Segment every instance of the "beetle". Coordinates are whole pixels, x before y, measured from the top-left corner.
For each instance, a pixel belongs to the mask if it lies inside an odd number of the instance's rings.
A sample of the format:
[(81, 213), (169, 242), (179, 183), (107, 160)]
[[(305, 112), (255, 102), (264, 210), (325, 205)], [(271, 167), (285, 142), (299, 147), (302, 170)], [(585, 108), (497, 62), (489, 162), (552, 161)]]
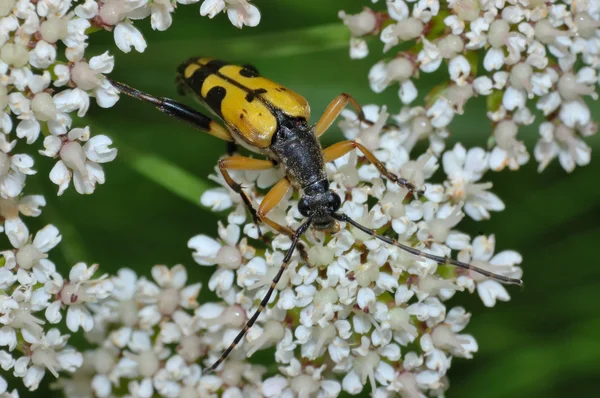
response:
[[(332, 232), (337, 228), (337, 222), (345, 222), (373, 237), (415, 255), (432, 260), (440, 264), (449, 264), (476, 272), (504, 283), (522, 285), (522, 280), (496, 274), (460, 261), (427, 253), (380, 234), (339, 212), (342, 200), (330, 187), (324, 165), (356, 149), (389, 180), (398, 184), (414, 194), (422, 194), (412, 183), (392, 173), (364, 146), (353, 140), (341, 141), (322, 150), (319, 139), (349, 103), (356, 110), (359, 120), (368, 124), (360, 105), (350, 94), (342, 93), (331, 101), (316, 124), (309, 125), (310, 109), (308, 102), (300, 95), (260, 75), (257, 69), (249, 65), (239, 66), (208, 57), (194, 57), (179, 66), (177, 76), (178, 87), (182, 93), (191, 93), (223, 122), (224, 126), (189, 106), (165, 97), (156, 97), (119, 82), (109, 80), (120, 92), (151, 103), (159, 110), (222, 140), (242, 146), (256, 153), (265, 155), (267, 159), (259, 159), (236, 155), (225, 157), (219, 161), (219, 169), (228, 185), (241, 196), (255, 223), (263, 222), (273, 229), (290, 237), (291, 244), (276, 275), (258, 308), (219, 359), (205, 370), (205, 374), (215, 370), (227, 357), (253, 325), (269, 301), (296, 248), (306, 257), (300, 238), (311, 227), (319, 231)], [(283, 168), (286, 176), (273, 186), (256, 209), (242, 187), (232, 179), (229, 170), (263, 170), (278, 166)], [(306, 219), (295, 231), (270, 219), (268, 214), (292, 187), (301, 193), (297, 209)]]

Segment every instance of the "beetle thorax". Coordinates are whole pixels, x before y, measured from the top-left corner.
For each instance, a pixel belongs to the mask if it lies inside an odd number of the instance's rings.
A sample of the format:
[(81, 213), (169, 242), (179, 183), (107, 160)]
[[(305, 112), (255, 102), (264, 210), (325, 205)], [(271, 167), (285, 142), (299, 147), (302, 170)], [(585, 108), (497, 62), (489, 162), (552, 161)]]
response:
[(302, 119), (287, 119), (282, 122), (279, 128), (273, 139), (270, 149), (274, 158), (278, 161), (283, 168), (287, 177), (296, 188), (303, 190), (307, 187), (319, 181), (327, 180), (327, 176), (325, 171), (323, 154), (320, 144), (311, 127), (307, 126), (306, 121)]

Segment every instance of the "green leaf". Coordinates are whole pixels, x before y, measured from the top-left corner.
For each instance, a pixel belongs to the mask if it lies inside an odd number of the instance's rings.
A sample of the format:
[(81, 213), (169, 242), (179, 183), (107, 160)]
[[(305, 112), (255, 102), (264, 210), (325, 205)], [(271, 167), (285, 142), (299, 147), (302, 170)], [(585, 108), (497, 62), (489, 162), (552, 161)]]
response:
[(121, 160), (130, 167), (144, 177), (159, 185), (180, 197), (192, 203), (202, 207), (200, 204), (199, 199), (204, 192), (212, 186), (206, 181), (179, 167), (175, 164), (157, 155), (140, 151), (120, 144), (119, 148)]

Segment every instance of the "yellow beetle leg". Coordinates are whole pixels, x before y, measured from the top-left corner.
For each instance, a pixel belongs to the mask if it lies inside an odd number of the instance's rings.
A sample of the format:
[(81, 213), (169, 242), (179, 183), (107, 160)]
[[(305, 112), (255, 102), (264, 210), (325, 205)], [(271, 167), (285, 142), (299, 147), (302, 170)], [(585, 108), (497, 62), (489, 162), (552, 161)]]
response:
[(336, 143), (327, 148), (323, 151), (325, 162), (330, 162), (343, 156), (351, 151), (351, 150), (356, 149), (360, 150), (362, 153), (379, 171), (383, 175), (389, 180), (407, 189), (411, 192), (415, 192), (422, 195), (424, 192), (416, 189), (414, 185), (403, 178), (395, 175), (387, 170), (384, 164), (375, 157), (375, 155), (357, 141), (351, 140)]
[(321, 136), (331, 125), (339, 115), (344, 108), (350, 103), (357, 113), (359, 121), (372, 125), (374, 122), (367, 120), (361, 106), (350, 94), (343, 93), (330, 102), (330, 103), (315, 126), (315, 133), (317, 137)]
[(233, 142), (234, 140), (231, 134), (228, 130), (211, 119), (207, 116), (188, 106), (168, 98), (163, 97), (158, 98), (129, 86), (123, 83), (117, 82), (109, 79), (110, 83), (120, 92), (135, 98), (152, 103), (160, 111), (185, 122), (209, 134), (226, 141)]
[(258, 209), (258, 217), (269, 226), (279, 232), (292, 237), (294, 232), (291, 228), (279, 225), (267, 217), (265, 216), (280, 202), (291, 186), (290, 182), (287, 178), (283, 178), (271, 189), (263, 199)]
[(241, 196), (244, 203), (248, 209), (258, 230), (259, 236), (261, 235), (259, 225), (259, 218), (247, 194), (243, 191), (242, 186), (234, 181), (227, 170), (263, 170), (271, 168), (275, 166), (273, 162), (269, 160), (255, 159), (237, 155), (222, 159), (218, 162), (219, 168), (223, 176), (229, 187)]
[[(295, 231), (291, 228), (277, 223), (266, 216), (282, 199), (291, 187), (291, 183), (287, 178), (283, 178), (272, 188), (263, 199), (258, 210), (258, 217), (266, 224), (275, 230), (282, 234), (284, 234), (291, 238), (293, 238)], [(298, 242), (298, 249), (302, 258), (309, 267), (313, 267), (310, 263), (306, 249), (302, 242)]]

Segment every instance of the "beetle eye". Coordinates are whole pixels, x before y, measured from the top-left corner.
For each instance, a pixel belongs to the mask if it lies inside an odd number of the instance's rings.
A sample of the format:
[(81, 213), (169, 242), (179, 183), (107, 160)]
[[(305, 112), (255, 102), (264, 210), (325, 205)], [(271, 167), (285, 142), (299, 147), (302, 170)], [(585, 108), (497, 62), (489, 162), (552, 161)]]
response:
[(305, 217), (308, 217), (310, 209), (308, 201), (307, 201), (305, 196), (303, 196), (300, 200), (298, 204), (298, 208), (299, 212)]
[(332, 213), (336, 211), (340, 208), (341, 204), (341, 200), (339, 196), (335, 192), (331, 191), (329, 191), (327, 199), (328, 201), (328, 208), (331, 214)]

